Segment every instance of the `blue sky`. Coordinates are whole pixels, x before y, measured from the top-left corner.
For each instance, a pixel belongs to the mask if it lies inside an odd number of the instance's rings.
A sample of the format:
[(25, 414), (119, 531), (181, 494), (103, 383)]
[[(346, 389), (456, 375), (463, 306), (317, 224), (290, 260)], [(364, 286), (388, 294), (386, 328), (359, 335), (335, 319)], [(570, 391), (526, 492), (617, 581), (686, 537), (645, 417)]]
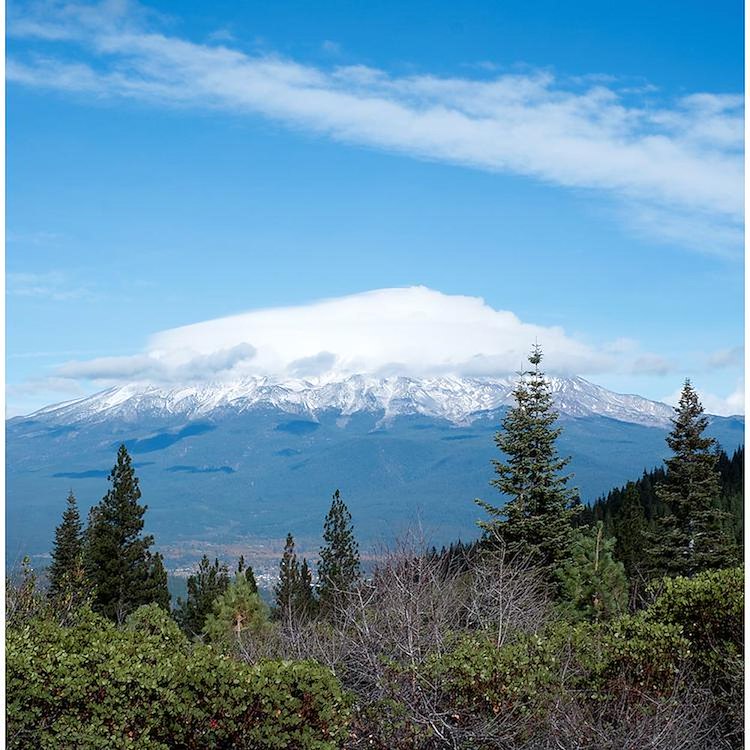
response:
[[(742, 412), (743, 308), (742, 225), (743, 8), (740, 2), (545, 3), (334, 2), (101, 4), (11, 3), (8, 10), (7, 117), (7, 412), (14, 415), (129, 379), (139, 358), (155, 355), (155, 333), (260, 308), (284, 307), (303, 322), (318, 299), (347, 297), (369, 316), (406, 298), (361, 295), (368, 290), (424, 286), (442, 295), (411, 294), (405, 314), (425, 314), (423, 300), (442, 306), (428, 363), (448, 360), (452, 352), (440, 348), (439, 325), (467, 296), (485, 301), (472, 307), (483, 322), (492, 311), (510, 311), (523, 325), (508, 327), (494, 354), (527, 349), (529, 328), (550, 344), (550, 370), (572, 369), (611, 389), (664, 399), (674, 395), (686, 375), (694, 379), (710, 411)], [(212, 341), (195, 342), (195, 356), (211, 353)], [(240, 329), (230, 337), (233, 346), (245, 342)]]

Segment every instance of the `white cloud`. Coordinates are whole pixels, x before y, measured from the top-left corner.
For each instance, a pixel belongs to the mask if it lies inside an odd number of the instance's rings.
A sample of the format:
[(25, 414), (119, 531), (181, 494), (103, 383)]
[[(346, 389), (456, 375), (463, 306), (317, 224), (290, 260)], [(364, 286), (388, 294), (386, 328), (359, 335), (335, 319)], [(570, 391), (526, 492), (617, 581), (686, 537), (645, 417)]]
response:
[[(144, 99), (158, 105), (203, 107), (260, 115), (347, 142), (480, 169), (529, 176), (555, 185), (599, 190), (620, 200), (637, 229), (689, 247), (712, 253), (739, 255), (743, 214), (743, 97), (696, 92), (673, 101), (656, 103), (652, 90), (619, 89), (610, 79), (561, 80), (547, 72), (499, 75), (489, 80), (427, 75), (396, 76), (363, 65), (322, 69), (270, 55), (251, 55), (223, 46), (200, 44), (153, 31), (153, 23), (139, 6), (119, 2), (93, 6), (45, 4), (39, 13), (10, 17), (9, 34), (44, 41), (46, 56), (13, 54), (7, 62), (7, 79), (22, 84), (104, 96)], [(72, 46), (84, 47), (93, 58), (91, 63), (69, 62)]]
[(144, 352), (125, 357), (111, 357), (64, 364), (56, 370), (59, 376), (109, 382), (140, 380), (183, 382), (189, 380), (232, 378), (253, 375), (334, 378), (356, 373), (422, 376), (449, 374), (472, 376), (506, 375), (522, 369), (530, 347), (536, 340), (543, 346), (547, 372), (565, 374), (589, 374), (608, 371), (630, 371), (638, 359), (655, 357), (630, 342), (624, 354), (606, 344), (598, 348), (567, 335), (563, 329), (524, 322), (511, 312), (493, 309), (480, 298), (445, 294), (423, 287), (376, 290), (299, 306), (262, 309), (164, 331), (151, 336)]
[(139, 380), (186, 382), (198, 380), (209, 380), (216, 377), (231, 376), (238, 366), (254, 358), (256, 351), (250, 344), (242, 342), (229, 348), (216, 350), (203, 354), (196, 354), (194, 350), (186, 349), (169, 352), (151, 352), (129, 356), (109, 357), (98, 358), (82, 362), (72, 362), (61, 365), (56, 370), (59, 376), (102, 381)]

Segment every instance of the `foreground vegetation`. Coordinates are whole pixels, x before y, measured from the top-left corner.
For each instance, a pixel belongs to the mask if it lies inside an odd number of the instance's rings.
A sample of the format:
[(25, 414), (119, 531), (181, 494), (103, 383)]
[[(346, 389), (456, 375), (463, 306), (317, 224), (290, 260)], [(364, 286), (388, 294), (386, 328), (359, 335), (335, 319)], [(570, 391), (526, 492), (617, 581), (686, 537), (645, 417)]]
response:
[(668, 442), (674, 453), (653, 491), (659, 510), (651, 513), (636, 483), (589, 509), (582, 507), (554, 447), (559, 430), (536, 349), (496, 440), (501, 451), (493, 483), (508, 500), (502, 507), (478, 500), (487, 513), (479, 541), (436, 552), (419, 539), (404, 539), (381, 555), (371, 576), (363, 576), (350, 513), (337, 490), (325, 521), (316, 581), (307, 560), (298, 561), (292, 534), (287, 537), (271, 608), (260, 599), (252, 569), (241, 558), (232, 576), (227, 565), (204, 558), (189, 581), (187, 598), (170, 611), (162, 560), (142, 533), (144, 508), (127, 450), (121, 447), (106, 497), (92, 511), (84, 532), (72, 496), (57, 532), (48, 587), (40, 587), (29, 567), (6, 588), (7, 737), (10, 748), (379, 748), (419, 750), (446, 748), (690, 750), (743, 747), (743, 583), (734, 519), (713, 442), (702, 435), (707, 423), (693, 388), (687, 382)]

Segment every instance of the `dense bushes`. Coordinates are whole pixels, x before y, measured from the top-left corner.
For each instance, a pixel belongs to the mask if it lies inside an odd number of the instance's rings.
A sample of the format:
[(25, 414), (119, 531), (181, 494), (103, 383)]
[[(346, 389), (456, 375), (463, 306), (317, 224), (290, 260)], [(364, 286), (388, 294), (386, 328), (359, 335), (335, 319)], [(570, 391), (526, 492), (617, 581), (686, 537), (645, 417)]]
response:
[[(664, 579), (651, 591), (651, 603), (643, 610), (604, 622), (553, 620), (534, 572), (494, 556), (474, 559), (471, 569), (445, 570), (439, 560), (409, 552), (394, 555), (342, 603), (335, 622), (307, 621), (268, 624), (262, 631), (242, 630), (235, 645), (210, 646), (189, 641), (170, 617), (155, 605), (140, 608), (120, 627), (84, 608), (61, 624), (49, 607), (11, 618), (7, 631), (8, 746), (12, 748), (140, 748), (144, 750), (216, 748), (408, 749), (513, 747), (522, 750), (542, 750), (551, 737), (560, 738), (561, 746), (591, 750), (741, 748), (743, 572), (741, 568), (707, 572), (690, 579)], [(274, 655), (248, 664), (235, 656), (253, 652)]]
[(286, 748), (320, 750), (340, 747), (348, 717), (345, 698), (335, 678), (323, 666), (310, 662), (267, 662), (250, 666), (223, 656), (208, 646), (189, 643), (166, 614), (154, 605), (137, 610), (122, 629), (85, 610), (74, 625), (64, 628), (45, 618), (8, 629), (6, 641), (7, 717), (8, 748), (141, 748), (145, 750), (168, 748)]
[(593, 700), (611, 692), (617, 686), (629, 686), (640, 693), (650, 690), (655, 697), (671, 688), (675, 677), (689, 653), (689, 645), (678, 626), (647, 621), (641, 616), (624, 616), (610, 623), (598, 624), (556, 622), (538, 634), (520, 636), (515, 642), (500, 648), (481, 635), (467, 637), (450, 653), (431, 662), (431, 674), (444, 682), (445, 689), (453, 698), (456, 704), (472, 711), (490, 711), (495, 714), (514, 708), (527, 715), (546, 710), (547, 702), (560, 699), (566, 693), (580, 693)]
[[(651, 606), (634, 615), (625, 615), (606, 623), (553, 622), (535, 634), (521, 633), (513, 642), (498, 648), (491, 637), (481, 633), (464, 636), (454, 649), (429, 661), (425, 680), (442, 684), (446, 706), (452, 706), (455, 727), (482, 727), (487, 735), (491, 717), (496, 740), (502, 738), (518, 747), (544, 747), (542, 737), (570, 732), (574, 747), (662, 747), (736, 747), (742, 746), (742, 659), (743, 571), (739, 568), (705, 572), (692, 579), (664, 579)], [(503, 721), (510, 714), (514, 722)]]
[(647, 617), (653, 621), (678, 624), (694, 647), (694, 653), (703, 659), (713, 653), (731, 651), (739, 654), (742, 650), (744, 631), (744, 571), (742, 567), (704, 571), (692, 578), (666, 578), (653, 587), (653, 592), (658, 594), (646, 611)]

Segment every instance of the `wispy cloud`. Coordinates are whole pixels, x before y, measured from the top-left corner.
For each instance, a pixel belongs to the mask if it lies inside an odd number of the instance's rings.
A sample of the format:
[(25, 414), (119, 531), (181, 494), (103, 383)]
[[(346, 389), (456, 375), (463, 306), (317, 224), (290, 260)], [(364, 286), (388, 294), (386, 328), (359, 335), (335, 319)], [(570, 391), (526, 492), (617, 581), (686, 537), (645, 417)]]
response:
[(327, 54), (333, 56), (337, 56), (341, 54), (342, 50), (340, 44), (334, 41), (330, 40), (324, 40), (321, 45), (321, 49)]
[(12, 384), (6, 384), (6, 417), (8, 418), (29, 413), (39, 408), (40, 404), (53, 403), (82, 397), (91, 391), (84, 384), (68, 378), (52, 376), (28, 379), (22, 383)]
[(45, 4), (35, 13), (10, 14), (9, 34), (39, 42), (40, 49), (10, 55), (6, 70), (10, 82), (99, 96), (143, 99), (157, 106), (186, 106), (260, 115), (341, 141), (479, 169), (521, 175), (568, 188), (583, 188), (603, 192), (620, 202), (634, 228), (665, 240), (709, 253), (740, 255), (743, 211), (743, 97), (699, 92), (670, 101), (658, 100), (648, 87), (626, 89), (608, 78), (565, 80), (545, 71), (498, 75), (490, 79), (448, 78), (429, 75), (396, 76), (367, 66), (342, 66), (323, 69), (273, 55), (250, 55), (224, 45), (203, 44), (161, 33), (141, 6), (111, 1), (102, 5)]
[(192, 350), (186, 350), (169, 352), (165, 357), (165, 352), (151, 352), (129, 356), (109, 357), (98, 358), (82, 362), (70, 362), (56, 368), (57, 374), (61, 377), (102, 381), (140, 380), (178, 382), (190, 382), (230, 376), (238, 366), (255, 358), (256, 350), (252, 345), (243, 342), (226, 349), (222, 349), (203, 354), (197, 354)]
[(77, 284), (69, 279), (64, 273), (55, 271), (43, 273), (7, 272), (6, 277), (6, 287), (8, 296), (38, 298), (59, 301), (77, 300), (90, 298), (94, 295), (88, 286)]
[(706, 359), (706, 365), (708, 369), (712, 370), (741, 367), (744, 362), (744, 357), (745, 351), (744, 346), (737, 346), (735, 347), (719, 350), (710, 354)]

